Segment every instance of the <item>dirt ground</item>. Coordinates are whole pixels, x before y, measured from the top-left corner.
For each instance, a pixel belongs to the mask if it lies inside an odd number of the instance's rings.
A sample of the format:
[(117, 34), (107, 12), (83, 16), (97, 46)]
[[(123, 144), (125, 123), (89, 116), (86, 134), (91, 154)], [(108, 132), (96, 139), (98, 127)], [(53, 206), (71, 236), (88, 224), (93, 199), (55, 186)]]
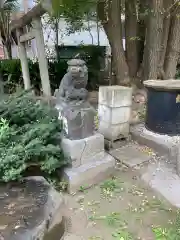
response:
[(79, 194), (72, 196), (67, 196), (67, 200), (69, 208), (69, 215), (71, 219), (69, 222), (69, 232), (84, 237), (76, 239), (93, 240), (141, 240), (154, 240), (158, 239), (169, 240), (168, 235), (173, 227), (177, 214), (177, 209), (173, 208), (171, 205), (145, 185), (140, 178), (138, 170), (127, 169), (127, 168), (121, 166), (121, 169), (116, 172), (115, 176), (90, 189), (86, 190), (82, 186)]

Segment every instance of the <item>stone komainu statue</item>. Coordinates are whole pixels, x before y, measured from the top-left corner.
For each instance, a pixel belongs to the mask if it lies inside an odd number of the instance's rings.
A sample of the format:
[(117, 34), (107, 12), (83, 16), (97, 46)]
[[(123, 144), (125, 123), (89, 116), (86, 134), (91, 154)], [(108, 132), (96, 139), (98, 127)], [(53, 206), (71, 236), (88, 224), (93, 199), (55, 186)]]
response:
[(59, 88), (58, 95), (58, 97), (62, 98), (66, 101), (82, 100), (86, 100), (88, 96), (88, 92), (86, 89), (87, 84), (88, 80), (88, 70), (86, 65), (84, 61), (79, 59), (73, 59), (67, 62), (68, 66), (67, 73), (66, 73), (61, 81)]
[(55, 93), (56, 101), (56, 106), (55, 106), (59, 113), (59, 119), (62, 120), (63, 126), (63, 131), (65, 136), (71, 140), (75, 140), (85, 138), (94, 135), (94, 117), (96, 112), (93, 108), (88, 101), (88, 92), (86, 88), (88, 80), (88, 70), (86, 66), (84, 61), (79, 59), (73, 59), (68, 62), (68, 68), (66, 73), (61, 81), (59, 88)]

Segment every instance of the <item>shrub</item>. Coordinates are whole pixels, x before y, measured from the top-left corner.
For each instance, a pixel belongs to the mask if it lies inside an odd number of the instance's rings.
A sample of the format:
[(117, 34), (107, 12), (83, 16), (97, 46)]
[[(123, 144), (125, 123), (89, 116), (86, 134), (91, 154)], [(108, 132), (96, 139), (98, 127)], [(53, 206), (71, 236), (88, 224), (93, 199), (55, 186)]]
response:
[(180, 66), (178, 64), (176, 72), (175, 79), (180, 79)]
[(0, 181), (8, 182), (8, 181), (20, 179), (28, 168), (32, 166), (39, 166), (44, 173), (51, 175), (58, 169), (67, 163), (67, 162), (60, 147), (59, 135), (61, 131), (61, 123), (58, 119), (57, 111), (40, 102), (37, 102), (30, 93), (24, 92), (10, 96), (6, 101), (0, 101), (0, 177)]

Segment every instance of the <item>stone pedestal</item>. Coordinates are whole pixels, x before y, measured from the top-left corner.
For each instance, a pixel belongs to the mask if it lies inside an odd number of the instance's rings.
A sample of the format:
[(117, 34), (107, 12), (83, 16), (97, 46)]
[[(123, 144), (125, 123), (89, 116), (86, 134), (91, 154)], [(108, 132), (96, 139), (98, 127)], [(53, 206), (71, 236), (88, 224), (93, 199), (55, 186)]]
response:
[(64, 169), (64, 180), (68, 182), (68, 192), (72, 193), (80, 190), (81, 186), (84, 188), (88, 188), (94, 184), (96, 184), (100, 181), (103, 180), (113, 174), (115, 167), (115, 159), (104, 151), (104, 138), (101, 134), (97, 133), (89, 137), (78, 140), (71, 140), (67, 138), (62, 138), (61, 145), (65, 155), (70, 158), (72, 163), (70, 167)]
[(61, 119), (63, 123), (63, 127), (64, 133), (68, 139), (74, 140), (81, 139), (88, 137), (93, 135), (94, 131), (94, 127), (95, 109), (86, 101), (74, 101), (68, 102), (61, 100), (60, 103), (56, 104), (56, 108), (59, 112), (59, 119)]
[(123, 138), (127, 138), (129, 135), (129, 123), (131, 114), (132, 96), (132, 89), (127, 87), (119, 86), (104, 86), (99, 88), (99, 103), (98, 107), (99, 123), (99, 131), (105, 138), (106, 139), (112, 142)]

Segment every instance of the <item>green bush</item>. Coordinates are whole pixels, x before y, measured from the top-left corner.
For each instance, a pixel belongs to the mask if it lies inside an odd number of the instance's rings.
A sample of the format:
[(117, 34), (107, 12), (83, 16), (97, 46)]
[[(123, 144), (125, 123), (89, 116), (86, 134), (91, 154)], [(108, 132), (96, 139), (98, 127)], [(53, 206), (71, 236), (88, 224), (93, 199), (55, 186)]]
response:
[(20, 179), (29, 167), (36, 166), (40, 168), (45, 174), (49, 175), (54, 174), (56, 170), (65, 165), (67, 162), (60, 147), (60, 142), (59, 135), (62, 129), (61, 123), (58, 119), (58, 116), (56, 110), (51, 108), (46, 104), (41, 103), (34, 99), (30, 93), (25, 92), (25, 93), (14, 94), (5, 101), (0, 101), (0, 174), (0, 181), (6, 182)]
[(17, 86), (23, 86), (23, 81), (20, 64), (20, 60), (14, 59), (12, 60), (1, 60), (0, 63), (0, 70), (2, 74), (4, 83), (5, 92), (8, 93), (15, 92)]
[(178, 64), (176, 72), (175, 79), (180, 79), (180, 66)]

